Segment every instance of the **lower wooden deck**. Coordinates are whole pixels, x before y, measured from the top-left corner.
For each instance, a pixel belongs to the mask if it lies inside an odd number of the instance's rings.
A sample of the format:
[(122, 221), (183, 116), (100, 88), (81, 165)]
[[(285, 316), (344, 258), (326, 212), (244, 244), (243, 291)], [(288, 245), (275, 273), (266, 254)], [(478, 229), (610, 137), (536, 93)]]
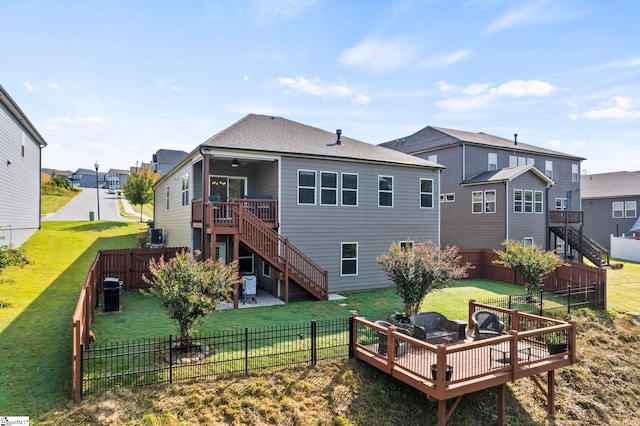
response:
[[(545, 391), (535, 376), (547, 372), (552, 383), (554, 370), (570, 365), (575, 362), (575, 323), (514, 312), (510, 323), (516, 327), (502, 336), (476, 341), (470, 336), (454, 344), (436, 346), (413, 338), (397, 331), (392, 327), (386, 329), (364, 319), (354, 317), (354, 356), (423, 392), (429, 399), (441, 402), (485, 389), (502, 385), (521, 378), (532, 377), (549, 401), (549, 413), (553, 414), (553, 382)], [(546, 342), (561, 335), (566, 341), (565, 349), (558, 353), (550, 353)], [(450, 377), (438, 372), (447, 370), (448, 366), (452, 367)], [(381, 342), (388, 350), (383, 354), (379, 353)], [(526, 331), (519, 330), (521, 324), (527, 324)], [(396, 357), (396, 349), (401, 347), (400, 354)], [(531, 327), (537, 322), (540, 327)], [(446, 424), (445, 419), (438, 424)], [(437, 374), (431, 374), (434, 368)]]

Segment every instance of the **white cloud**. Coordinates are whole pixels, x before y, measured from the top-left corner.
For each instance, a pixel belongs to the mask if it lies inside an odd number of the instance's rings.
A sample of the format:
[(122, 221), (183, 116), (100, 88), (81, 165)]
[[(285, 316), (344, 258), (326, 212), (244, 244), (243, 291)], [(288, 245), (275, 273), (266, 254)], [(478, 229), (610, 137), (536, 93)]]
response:
[(514, 97), (531, 96), (546, 96), (557, 89), (549, 83), (536, 80), (529, 80), (525, 81), (521, 80), (514, 80), (503, 84), (495, 88), (491, 89), (492, 93), (497, 93), (495, 94)]
[(61, 130), (64, 125), (71, 126), (76, 124), (85, 126), (88, 129), (95, 132), (99, 132), (103, 131), (103, 125), (110, 123), (107, 118), (100, 116), (89, 116), (87, 117), (79, 117), (75, 118), (67, 117), (59, 117), (46, 119), (46, 127), (51, 130)]
[(358, 94), (352, 101), (352, 103), (356, 104), (365, 105), (371, 102), (371, 98), (363, 94)]
[(59, 89), (59, 85), (55, 83), (50, 83), (49, 82), (48, 87), (54, 90), (58, 90)]
[(542, 0), (538, 1), (530, 1), (526, 2), (521, 6), (506, 13), (494, 21), (487, 27), (486, 31), (490, 33), (496, 33), (510, 28), (515, 26), (530, 25), (542, 25), (559, 23), (569, 21), (583, 15), (584, 11), (575, 8), (568, 2), (562, 2), (550, 0)]
[(34, 88), (28, 81), (21, 84), (26, 88), (26, 89), (28, 92), (32, 92), (34, 89)]
[(640, 102), (637, 100), (621, 96), (614, 96), (608, 101), (601, 103), (601, 108), (587, 111), (583, 114), (585, 118), (594, 120), (603, 119), (635, 119), (640, 118), (640, 110), (633, 107), (637, 107)]
[(244, 77), (243, 75), (243, 81), (248, 81), (250, 78), (249, 77), (245, 75)]
[(490, 84), (486, 83), (482, 83), (484, 84), (473, 84), (469, 85), (460, 92), (461, 94), (468, 95), (478, 95), (482, 93), (486, 93), (489, 89), (490, 88)]
[(443, 92), (457, 92), (457, 87), (453, 85), (449, 84), (444, 81), (437, 81), (436, 84), (439, 90)]
[(493, 86), (489, 83), (477, 83), (471, 84), (459, 91), (453, 86), (441, 81), (437, 83), (443, 92), (448, 93), (454, 93), (460, 96), (445, 99), (435, 102), (437, 106), (450, 111), (466, 111), (485, 107), (502, 98), (538, 97), (547, 96), (554, 92), (557, 89), (549, 83), (536, 80), (512, 80), (497, 86)]
[(322, 97), (350, 97), (352, 94), (352, 90), (347, 86), (343, 84), (327, 84), (323, 82), (318, 78), (310, 80), (303, 77), (292, 78), (286, 77), (282, 77), (277, 80), (282, 84), (296, 91)]
[(382, 40), (371, 38), (364, 40), (357, 45), (342, 52), (339, 58), (339, 62), (344, 65), (351, 67), (363, 69), (376, 73), (385, 73), (397, 70), (402, 68), (413, 62), (420, 51), (420, 47), (417, 44), (402, 38), (398, 38), (390, 40)]
[(421, 67), (426, 68), (437, 68), (446, 67), (454, 64), (461, 61), (467, 57), (471, 53), (471, 49), (460, 49), (460, 50), (447, 54), (436, 56), (431, 57), (426, 59), (421, 62)]
[(595, 68), (598, 70), (603, 70), (613, 68), (634, 68), (640, 66), (640, 57), (636, 57), (634, 58), (628, 58), (610, 62), (600, 65)]

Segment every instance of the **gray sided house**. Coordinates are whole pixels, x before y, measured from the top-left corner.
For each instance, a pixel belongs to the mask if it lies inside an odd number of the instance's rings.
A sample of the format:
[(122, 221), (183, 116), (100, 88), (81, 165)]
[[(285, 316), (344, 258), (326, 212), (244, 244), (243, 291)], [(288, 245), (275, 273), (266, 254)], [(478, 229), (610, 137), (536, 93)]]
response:
[(610, 236), (630, 235), (631, 231), (638, 219), (638, 208), (640, 204), (640, 171), (631, 172), (623, 171), (617, 172), (587, 175), (582, 176), (581, 198), (585, 217), (585, 232), (605, 247), (610, 248)]
[(119, 169), (115, 169), (111, 168), (105, 176), (105, 186), (108, 188), (113, 186), (117, 189), (121, 189), (126, 185), (127, 179), (129, 172), (128, 170)]
[(40, 215), (41, 151), (47, 144), (37, 130), (1, 85), (0, 87), (0, 235), (2, 239), (0, 245), (19, 246), (31, 236), (41, 226)]
[(74, 173), (69, 176), (71, 183), (74, 187), (91, 188), (104, 188), (106, 180), (106, 174), (98, 171), (98, 176), (96, 180), (96, 173), (95, 169), (78, 168)]
[(241, 273), (256, 275), (259, 288), (286, 300), (290, 297), (310, 295), (323, 299), (331, 292), (387, 287), (390, 283), (375, 259), (387, 251), (392, 242), (409, 241), (416, 243), (430, 240), (439, 243), (439, 204), (437, 198), (442, 166), (422, 159), (370, 144), (278, 117), (250, 114), (198, 146), (170, 171), (162, 176), (155, 185), (155, 226), (166, 234), (166, 244), (201, 250), (205, 257), (221, 258), (228, 262), (237, 258)]
[[(428, 126), (413, 134), (380, 145), (444, 165), (440, 194), (441, 210), (441, 243), (465, 248), (500, 248), (504, 239), (512, 239), (539, 245), (546, 249), (557, 249), (568, 252), (569, 246), (564, 243), (566, 238), (572, 247), (577, 246), (572, 234), (581, 235), (580, 168), (583, 158), (523, 143), (517, 140), (517, 134), (512, 140), (486, 134)], [(556, 226), (559, 219), (565, 225), (568, 216), (571, 229)], [(578, 214), (553, 213), (566, 210), (578, 212)]]
[(154, 172), (158, 172), (160, 176), (164, 174), (170, 170), (184, 158), (188, 153), (180, 150), (159, 149), (156, 153), (152, 155), (151, 167)]

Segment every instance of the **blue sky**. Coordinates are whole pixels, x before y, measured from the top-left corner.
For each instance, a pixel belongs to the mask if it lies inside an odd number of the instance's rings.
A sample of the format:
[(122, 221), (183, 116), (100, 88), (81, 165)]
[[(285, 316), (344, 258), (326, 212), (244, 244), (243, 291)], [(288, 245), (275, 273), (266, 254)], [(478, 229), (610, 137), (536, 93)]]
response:
[(428, 125), (488, 133), (528, 143), (587, 158), (582, 167), (589, 173), (639, 169), (640, 113), (640, 3), (634, 0), (604, 1), (587, 0), (349, 1), (292, 0), (184, 1), (65, 1), (0, 0), (0, 17), (2, 21), (0, 81), (50, 145), (43, 150), (43, 167), (63, 169), (91, 168), (98, 159), (101, 171), (148, 162), (155, 151), (162, 148), (188, 151), (249, 113), (276, 115), (331, 131), (341, 127), (343, 135), (375, 144), (406, 136)]

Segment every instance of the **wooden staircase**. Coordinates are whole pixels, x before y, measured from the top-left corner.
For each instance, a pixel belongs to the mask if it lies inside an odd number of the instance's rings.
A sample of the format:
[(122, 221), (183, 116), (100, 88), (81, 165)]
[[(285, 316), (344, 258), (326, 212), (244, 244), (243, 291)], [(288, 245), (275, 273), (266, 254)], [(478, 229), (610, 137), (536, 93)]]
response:
[(610, 266), (610, 262), (609, 253), (607, 249), (593, 239), (582, 234), (579, 230), (574, 227), (568, 226), (551, 226), (550, 229), (553, 233), (562, 239), (580, 254), (589, 260), (595, 265), (601, 267), (606, 267)]
[(241, 203), (232, 203), (232, 216), (233, 222), (237, 223), (240, 241), (266, 261), (274, 268), (284, 274), (285, 283), (292, 280), (320, 300), (328, 300), (328, 272), (322, 268), (305, 255), (285, 238), (276, 232), (267, 224)]

